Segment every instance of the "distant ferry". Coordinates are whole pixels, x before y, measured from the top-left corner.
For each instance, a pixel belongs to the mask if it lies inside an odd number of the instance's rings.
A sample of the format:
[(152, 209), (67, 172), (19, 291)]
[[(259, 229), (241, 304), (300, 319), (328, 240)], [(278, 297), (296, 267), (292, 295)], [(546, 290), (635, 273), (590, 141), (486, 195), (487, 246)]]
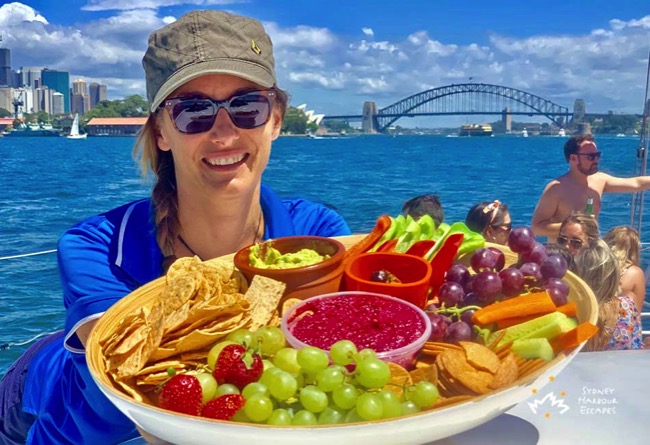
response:
[(491, 125), (487, 124), (471, 124), (469, 125), (465, 125), (461, 126), (459, 132), (459, 136), (492, 136), (493, 132)]
[(5, 137), (56, 137), (61, 136), (61, 133), (57, 130), (53, 128), (51, 124), (40, 123), (42, 124), (34, 124), (24, 125), (11, 131), (3, 133)]

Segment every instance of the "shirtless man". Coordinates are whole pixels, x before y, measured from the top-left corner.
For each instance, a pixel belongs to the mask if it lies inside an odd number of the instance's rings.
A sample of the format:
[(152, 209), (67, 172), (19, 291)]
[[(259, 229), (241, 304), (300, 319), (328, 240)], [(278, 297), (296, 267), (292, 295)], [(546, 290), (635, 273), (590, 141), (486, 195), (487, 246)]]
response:
[(592, 135), (581, 135), (570, 138), (564, 146), (564, 153), (569, 166), (569, 172), (550, 182), (545, 188), (534, 212), (532, 220), (532, 229), (536, 236), (548, 236), (550, 242), (554, 242), (560, 228), (562, 221), (574, 211), (585, 211), (588, 198), (593, 198), (593, 214), (597, 220), (601, 207), (602, 193), (623, 193), (636, 192), (650, 189), (650, 176), (643, 176), (628, 178), (615, 177), (598, 171), (599, 161), (601, 153), (596, 146)]

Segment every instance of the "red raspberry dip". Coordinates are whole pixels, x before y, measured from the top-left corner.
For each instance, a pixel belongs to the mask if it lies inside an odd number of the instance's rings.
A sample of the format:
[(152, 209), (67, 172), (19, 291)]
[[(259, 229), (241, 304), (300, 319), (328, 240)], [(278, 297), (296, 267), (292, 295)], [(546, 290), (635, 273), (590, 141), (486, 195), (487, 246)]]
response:
[(329, 297), (315, 297), (301, 303), (287, 321), (288, 330), (298, 341), (327, 350), (338, 340), (346, 339), (354, 342), (358, 349), (369, 348), (379, 353), (404, 347), (421, 338), (426, 329), (425, 321), (417, 309), (406, 303), (394, 298), (377, 295), (357, 293), (358, 294), (342, 294)]

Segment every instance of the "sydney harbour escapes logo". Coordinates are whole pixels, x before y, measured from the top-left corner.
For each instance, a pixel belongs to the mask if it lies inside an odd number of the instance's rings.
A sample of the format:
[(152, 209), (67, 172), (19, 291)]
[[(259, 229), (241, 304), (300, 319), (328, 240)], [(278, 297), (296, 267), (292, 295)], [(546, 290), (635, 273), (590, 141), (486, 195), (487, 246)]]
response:
[[(615, 395), (615, 389), (608, 387), (597, 388), (584, 385), (581, 389), (577, 399), (577, 408), (580, 415), (616, 415), (616, 408), (619, 403)], [(551, 391), (542, 397), (538, 397), (527, 403), (533, 414), (543, 414), (546, 419), (551, 418), (553, 413), (564, 414), (572, 408), (566, 401), (567, 391), (561, 391), (558, 393)], [(554, 376), (549, 377), (550, 382), (554, 382)], [(535, 394), (539, 393), (535, 387), (532, 391)]]

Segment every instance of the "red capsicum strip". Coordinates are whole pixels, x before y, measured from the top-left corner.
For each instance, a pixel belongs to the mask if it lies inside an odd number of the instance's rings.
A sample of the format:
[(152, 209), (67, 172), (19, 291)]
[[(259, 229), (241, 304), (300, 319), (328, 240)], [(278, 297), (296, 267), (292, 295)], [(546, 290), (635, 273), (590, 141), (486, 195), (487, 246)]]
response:
[(430, 262), (432, 269), (432, 273), (430, 283), (433, 296), (437, 296), (440, 287), (444, 281), (445, 275), (453, 263), (464, 237), (463, 233), (456, 233), (450, 235), (444, 240), (442, 245)]
[(389, 229), (392, 222), (389, 215), (382, 215), (377, 220), (375, 226), (371, 232), (358, 242), (349, 248), (346, 252), (343, 262), (347, 264), (350, 260), (359, 255), (366, 252), (374, 246), (381, 238), (385, 232)]
[(408, 254), (421, 257), (424, 257), (427, 252), (436, 244), (436, 240), (421, 240), (414, 243), (405, 253)]
[(391, 239), (393, 240), (388, 240), (381, 244), (381, 246), (375, 251), (378, 252), (393, 252), (398, 242), (398, 239)]

